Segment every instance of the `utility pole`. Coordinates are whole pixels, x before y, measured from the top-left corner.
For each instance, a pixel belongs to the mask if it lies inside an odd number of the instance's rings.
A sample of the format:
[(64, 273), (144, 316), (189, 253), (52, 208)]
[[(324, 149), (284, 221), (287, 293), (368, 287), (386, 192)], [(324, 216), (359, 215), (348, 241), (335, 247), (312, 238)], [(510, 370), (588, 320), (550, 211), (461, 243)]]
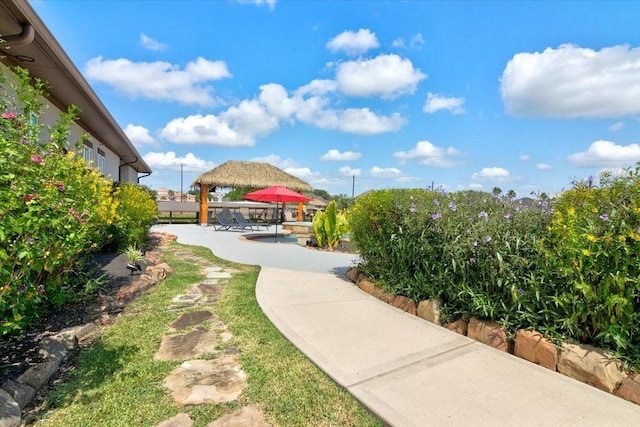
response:
[(353, 175), (352, 178), (352, 200), (354, 197), (355, 181), (355, 175)]

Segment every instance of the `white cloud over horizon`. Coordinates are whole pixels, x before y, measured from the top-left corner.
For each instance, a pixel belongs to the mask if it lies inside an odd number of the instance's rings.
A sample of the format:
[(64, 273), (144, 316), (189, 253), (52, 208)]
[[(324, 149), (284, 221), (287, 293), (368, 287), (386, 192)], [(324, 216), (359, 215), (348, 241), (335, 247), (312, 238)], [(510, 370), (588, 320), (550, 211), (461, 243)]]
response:
[(393, 157), (397, 158), (401, 165), (402, 164), (409, 160), (417, 160), (419, 164), (444, 168), (456, 166), (455, 165), (459, 163), (453, 158), (462, 155), (460, 151), (453, 147), (442, 148), (435, 145), (428, 141), (419, 141), (414, 148), (408, 151), (399, 151), (393, 153)]
[(349, 151), (341, 152), (336, 149), (331, 149), (319, 158), (323, 161), (350, 161), (357, 160), (362, 157), (361, 153)]
[(359, 168), (352, 168), (348, 166), (343, 166), (339, 168), (339, 174), (342, 176), (357, 176), (355, 177), (361, 176), (362, 172), (363, 171)]
[(619, 145), (611, 141), (599, 140), (592, 143), (586, 151), (571, 154), (568, 158), (569, 162), (581, 168), (598, 167), (607, 167), (611, 168), (620, 167), (627, 167), (631, 166), (640, 160), (640, 145), (634, 143), (627, 145)]
[(507, 64), (500, 79), (501, 94), (506, 112), (512, 116), (533, 117), (575, 118), (581, 117), (592, 118), (606, 118), (623, 117), (640, 113), (640, 48), (630, 48), (627, 44), (603, 48), (598, 51), (588, 48), (582, 48), (572, 44), (564, 44), (556, 48), (547, 48), (541, 52), (524, 52), (514, 55)]
[(516, 179), (511, 174), (509, 170), (501, 167), (486, 167), (475, 173), (474, 172), (471, 178), (473, 180), (480, 180), (496, 182), (506, 182)]
[(340, 90), (348, 96), (363, 97), (379, 96), (383, 99), (393, 99), (403, 95), (407, 95), (415, 93), (418, 83), (427, 78), (426, 74), (415, 68), (410, 60), (394, 54), (382, 54), (372, 59), (360, 59), (353, 61), (343, 62), (337, 65), (336, 77)]
[(124, 132), (132, 143), (135, 145), (146, 145), (155, 146), (159, 145), (157, 141), (150, 135), (149, 130), (142, 126), (131, 124), (129, 124), (125, 127)]
[(193, 153), (188, 153), (182, 157), (178, 156), (172, 151), (167, 152), (149, 152), (142, 157), (151, 168), (164, 169), (175, 171), (181, 171), (181, 167), (184, 172), (203, 172), (211, 169), (216, 166), (216, 163), (197, 158)]
[(102, 82), (109, 85), (119, 92), (133, 98), (144, 98), (162, 101), (171, 101), (186, 105), (212, 106), (220, 103), (213, 95), (213, 88), (206, 83), (232, 77), (224, 61), (210, 61), (200, 57), (188, 63), (183, 70), (168, 62), (161, 61), (151, 62), (136, 62), (122, 58), (114, 60), (105, 60), (100, 56), (88, 61), (85, 65), (85, 74), (91, 80)]
[(332, 52), (343, 52), (350, 56), (356, 56), (365, 53), (369, 50), (379, 47), (379, 43), (374, 33), (367, 29), (360, 29), (356, 32), (350, 31), (344, 31), (329, 41), (325, 46)]
[(455, 115), (465, 113), (463, 106), (465, 99), (458, 97), (446, 97), (429, 92), (425, 103), (423, 109), (424, 112), (431, 114), (441, 110), (446, 110)]
[(141, 33), (140, 38), (140, 42), (143, 47), (149, 50), (155, 51), (159, 51), (163, 50), (167, 48), (167, 45), (156, 40), (150, 37), (143, 33)]

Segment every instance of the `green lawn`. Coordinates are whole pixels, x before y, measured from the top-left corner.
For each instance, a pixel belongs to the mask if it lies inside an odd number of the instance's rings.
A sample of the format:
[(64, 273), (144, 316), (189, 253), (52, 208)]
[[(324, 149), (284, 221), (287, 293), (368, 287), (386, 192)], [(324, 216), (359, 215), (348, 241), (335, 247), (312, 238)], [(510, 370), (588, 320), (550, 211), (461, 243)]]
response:
[[(215, 258), (208, 249), (173, 243), (163, 248), (163, 256), (176, 272), (154, 287), (153, 291), (129, 305), (117, 322), (106, 328), (95, 344), (82, 355), (70, 378), (53, 390), (46, 399), (51, 411), (36, 425), (47, 426), (152, 426), (180, 412), (189, 412), (195, 426), (203, 426), (221, 416), (249, 404), (260, 407), (266, 415), (267, 421), (277, 426), (382, 426), (380, 422), (366, 411), (347, 391), (333, 382), (284, 338), (262, 313), (255, 299), (255, 284), (259, 271), (258, 267), (238, 265)], [(178, 317), (179, 313), (164, 310), (173, 297), (204, 278), (197, 265), (205, 260), (208, 265), (220, 265), (240, 270), (229, 282), (213, 310), (234, 335), (234, 340), (223, 345), (240, 348), (241, 352), (238, 357), (248, 377), (248, 385), (237, 402), (229, 404), (207, 404), (183, 408), (175, 404), (170, 395), (162, 386), (162, 381), (179, 362), (161, 362), (152, 360), (163, 336), (167, 333), (167, 325)]]

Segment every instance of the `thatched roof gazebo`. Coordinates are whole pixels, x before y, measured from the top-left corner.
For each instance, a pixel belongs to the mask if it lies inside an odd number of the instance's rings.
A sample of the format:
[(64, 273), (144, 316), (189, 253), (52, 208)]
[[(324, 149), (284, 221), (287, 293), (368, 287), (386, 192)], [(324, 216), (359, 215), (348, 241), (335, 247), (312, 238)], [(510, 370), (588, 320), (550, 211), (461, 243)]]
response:
[(217, 187), (232, 188), (244, 187), (257, 188), (264, 188), (276, 185), (280, 185), (295, 191), (311, 191), (312, 187), (306, 182), (268, 163), (260, 162), (240, 161), (230, 160), (202, 174), (191, 183), (192, 188), (198, 186), (200, 189), (200, 213), (201, 225), (206, 225), (208, 210), (207, 197), (209, 192)]

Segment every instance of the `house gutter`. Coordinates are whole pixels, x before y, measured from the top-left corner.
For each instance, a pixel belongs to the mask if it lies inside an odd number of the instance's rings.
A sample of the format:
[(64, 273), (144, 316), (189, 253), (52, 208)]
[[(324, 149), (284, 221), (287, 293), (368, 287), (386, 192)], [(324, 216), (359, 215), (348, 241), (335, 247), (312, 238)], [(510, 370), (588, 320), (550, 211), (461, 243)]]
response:
[(150, 172), (148, 173), (147, 173), (143, 175), (138, 177), (137, 180), (138, 184), (140, 183), (140, 179), (147, 177), (151, 175), (151, 172)]
[(30, 44), (34, 40), (35, 36), (35, 29), (29, 24), (27, 24), (22, 27), (21, 33), (13, 35), (4, 36), (0, 36), (0, 48), (7, 49), (13, 46), (24, 45)]

